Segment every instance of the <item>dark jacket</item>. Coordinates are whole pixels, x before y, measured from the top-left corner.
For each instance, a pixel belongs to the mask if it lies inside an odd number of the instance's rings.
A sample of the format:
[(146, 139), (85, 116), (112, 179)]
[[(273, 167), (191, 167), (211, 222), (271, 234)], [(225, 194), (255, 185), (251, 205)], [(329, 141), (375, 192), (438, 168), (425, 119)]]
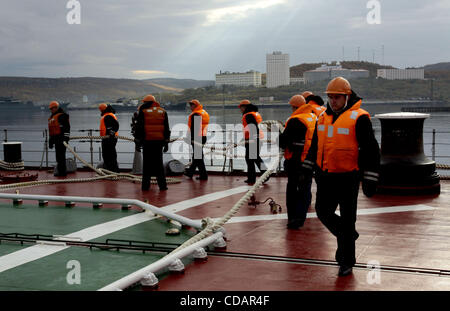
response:
[(60, 125), (61, 129), (61, 134), (57, 136), (50, 136), (49, 141), (50, 144), (52, 145), (56, 143), (61, 143), (64, 141), (69, 141), (70, 133), (70, 126), (69, 115), (60, 107), (56, 112), (51, 115), (52, 116), (53, 116), (59, 113), (63, 113), (58, 117), (58, 121)]
[(320, 106), (323, 106), (324, 105), (324, 101), (323, 100), (320, 96), (315, 95), (311, 95), (309, 96), (305, 99), (307, 104), (311, 101), (313, 101)]
[[(119, 122), (111, 116), (109, 115), (104, 118), (104, 122), (106, 130), (107, 135), (108, 134), (112, 132), (116, 133), (119, 129)], [(108, 105), (107, 104), (107, 108), (102, 112), (102, 116), (107, 113), (111, 113), (115, 114), (115, 111), (112, 106)]]
[[(374, 134), (371, 121), (369, 117), (363, 114), (357, 121), (355, 127), (356, 138), (358, 143), (359, 150), (358, 165), (361, 172), (366, 171), (375, 172), (379, 172), (380, 160), (380, 153), (379, 146)], [(361, 99), (357, 94), (352, 91), (346, 107), (338, 114), (335, 113), (328, 104), (325, 113), (329, 115), (333, 115), (333, 123), (337, 119), (340, 114), (349, 109)], [(318, 145), (317, 128), (317, 123), (313, 138), (311, 147), (305, 160), (316, 163)]]
[[(259, 129), (258, 124), (255, 118), (252, 114), (245, 115), (245, 119), (248, 125), (252, 124), (256, 126), (250, 126), (248, 127), (249, 131), (249, 139), (255, 139), (259, 140)], [(258, 107), (252, 104), (248, 104), (250, 105), (246, 105), (246, 109), (244, 111), (243, 115), (244, 115), (249, 112), (258, 112)]]
[(293, 154), (292, 159), (298, 159), (299, 163), (301, 160), (301, 155), (303, 151), (304, 146), (298, 145), (305, 142), (305, 137), (307, 129), (305, 125), (301, 121), (296, 118), (292, 118), (288, 123), (286, 127), (279, 137), (279, 146), (283, 149), (289, 149)]

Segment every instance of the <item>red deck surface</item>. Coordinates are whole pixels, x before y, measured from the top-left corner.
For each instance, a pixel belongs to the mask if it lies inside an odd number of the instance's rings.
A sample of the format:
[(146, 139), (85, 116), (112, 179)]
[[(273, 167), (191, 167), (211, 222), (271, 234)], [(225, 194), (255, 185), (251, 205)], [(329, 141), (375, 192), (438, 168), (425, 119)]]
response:
[[(397, 290), (450, 290), (450, 276), (384, 271), (380, 271), (379, 281), (374, 284), (367, 280), (377, 272), (362, 268), (355, 268), (352, 276), (337, 278), (338, 267), (266, 260), (222, 257), (211, 255), (206, 263), (195, 263), (186, 267), (184, 275), (171, 275), (160, 282), (160, 290), (234, 290)], [(431, 210), (383, 213), (370, 215), (359, 215), (356, 225), (360, 236), (356, 243), (357, 264), (365, 266), (370, 261), (376, 260), (382, 266), (396, 266), (426, 269), (450, 270), (450, 181), (441, 181), (441, 194), (437, 196), (396, 196), (378, 195), (368, 200), (361, 192), (358, 201), (358, 210), (421, 204), (435, 208)], [(226, 252), (230, 252), (333, 261), (336, 248), (336, 240), (316, 217), (308, 218), (301, 230), (286, 230), (286, 220), (269, 220), (225, 224), (228, 236)], [(208, 181), (189, 180), (183, 177), (181, 183), (169, 185), (169, 191), (160, 192), (155, 184), (147, 193), (141, 192), (140, 185), (125, 181), (99, 181), (92, 183), (82, 183), (41, 186), (22, 189), (20, 193), (35, 194), (134, 198), (142, 200), (148, 199), (150, 204), (161, 207), (207, 194), (242, 186), (245, 177), (212, 175)], [(195, 219), (206, 217), (220, 217), (228, 211), (244, 193), (241, 193), (184, 210), (179, 214)], [(271, 196), (283, 208), (282, 213), (286, 213), (285, 202), (286, 177), (274, 177), (256, 193), (256, 199), (262, 201)], [(266, 203), (255, 208), (245, 205), (235, 216), (271, 215)], [(95, 173), (77, 172), (76, 177), (92, 177)], [(52, 175), (40, 172), (39, 179), (55, 179)], [(313, 204), (309, 212), (314, 213), (315, 187), (313, 183)], [(72, 173), (68, 178), (74, 178)]]

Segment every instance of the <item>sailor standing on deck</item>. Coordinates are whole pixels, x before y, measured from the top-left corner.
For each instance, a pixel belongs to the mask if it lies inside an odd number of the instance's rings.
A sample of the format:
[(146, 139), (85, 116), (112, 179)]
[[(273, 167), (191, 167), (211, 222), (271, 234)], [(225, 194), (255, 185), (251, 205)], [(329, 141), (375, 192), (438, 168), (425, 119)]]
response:
[(63, 143), (64, 142), (68, 143), (70, 136), (70, 128), (69, 115), (64, 112), (57, 101), (52, 101), (49, 106), (50, 112), (51, 110), (51, 115), (48, 120), (49, 136), (49, 148), (52, 149), (55, 145), (55, 150), (57, 166), (54, 176), (67, 176), (66, 165), (66, 148)]
[(143, 173), (141, 190), (145, 191), (149, 190), (151, 176), (156, 176), (160, 191), (168, 190), (167, 186), (163, 164), (163, 152), (168, 152), (168, 145), (170, 138), (170, 129), (168, 121), (168, 117), (166, 111), (162, 108), (153, 95), (148, 95), (143, 98), (143, 103), (139, 108), (139, 112), (137, 117), (134, 135), (136, 146), (143, 145)]
[(188, 118), (188, 126), (190, 134), (190, 140), (193, 151), (192, 163), (189, 168), (186, 172), (185, 175), (191, 179), (194, 174), (197, 167), (199, 170), (199, 176), (196, 178), (199, 180), (207, 180), (208, 177), (204, 161), (203, 147), (206, 142), (207, 137), (207, 129), (209, 122), (210, 118), (208, 113), (203, 109), (203, 107), (198, 100), (195, 99), (189, 102), (190, 108), (192, 112)]
[(116, 148), (119, 125), (115, 112), (111, 105), (103, 103), (99, 105), (99, 109), (101, 113), (100, 126), (100, 136), (109, 136), (102, 139), (101, 145), (102, 145), (103, 168), (110, 171), (115, 172), (119, 172), (119, 169), (117, 161), (117, 157)]
[[(318, 118), (310, 150), (302, 166), (302, 178), (312, 175), (313, 166), (316, 168), (315, 180), (317, 185), (316, 202), (315, 207), (318, 218), (337, 239), (337, 249), (335, 258), (340, 267), (338, 275), (343, 276), (351, 274), (355, 261), (355, 242), (359, 235), (355, 228), (357, 209), (357, 199), (359, 190), (360, 180), (362, 178), (363, 193), (369, 197), (375, 195), (377, 184), (380, 158), (379, 147), (374, 135), (369, 113), (361, 108), (362, 99), (351, 89), (350, 83), (342, 77), (338, 77), (330, 81), (327, 87), (328, 103), (326, 110)], [(340, 216), (335, 213), (338, 204), (340, 208)]]
[(238, 106), (240, 109), (243, 116), (242, 121), (244, 133), (245, 145), (245, 158), (247, 165), (247, 180), (243, 181), (249, 184), (254, 184), (256, 181), (256, 175), (255, 164), (263, 174), (266, 170), (265, 166), (260, 156), (260, 139), (264, 138), (263, 132), (259, 130), (258, 124), (262, 122), (262, 117), (259, 113), (257, 107), (248, 100), (242, 100)]
[(312, 176), (308, 176), (308, 180), (305, 180), (302, 185), (299, 185), (299, 177), (302, 163), (305, 159), (311, 145), (312, 138), (314, 131), (317, 118), (313, 111), (313, 107), (307, 105), (303, 95), (294, 95), (289, 102), (293, 112), (286, 122), (284, 130), (279, 139), (280, 146), (284, 151), (285, 160), (284, 165), (285, 170), (288, 176), (288, 180), (286, 190), (286, 201), (288, 220), (287, 229), (298, 229), (303, 226), (306, 219), (308, 209), (311, 203), (311, 190)]

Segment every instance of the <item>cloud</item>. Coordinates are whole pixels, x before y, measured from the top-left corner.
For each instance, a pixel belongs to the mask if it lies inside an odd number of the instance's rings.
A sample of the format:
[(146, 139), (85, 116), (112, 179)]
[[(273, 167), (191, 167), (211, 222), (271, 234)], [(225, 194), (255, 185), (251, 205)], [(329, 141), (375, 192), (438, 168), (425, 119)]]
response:
[(261, 0), (246, 4), (239, 4), (235, 6), (231, 6), (219, 8), (214, 9), (206, 11), (206, 20), (203, 26), (211, 26), (221, 22), (228, 21), (228, 22), (233, 21), (247, 17), (251, 12), (251, 11), (265, 9), (269, 8), (273, 6), (280, 5), (287, 2), (284, 0)]

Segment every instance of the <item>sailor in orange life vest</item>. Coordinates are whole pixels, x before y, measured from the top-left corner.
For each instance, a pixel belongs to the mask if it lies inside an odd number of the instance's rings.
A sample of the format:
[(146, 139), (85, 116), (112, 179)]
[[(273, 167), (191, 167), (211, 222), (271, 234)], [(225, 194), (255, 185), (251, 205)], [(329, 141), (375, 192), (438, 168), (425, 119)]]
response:
[(302, 95), (294, 95), (289, 102), (293, 112), (286, 122), (285, 128), (279, 139), (280, 146), (284, 151), (284, 168), (287, 173), (288, 179), (286, 190), (286, 201), (288, 220), (287, 229), (298, 229), (303, 226), (306, 219), (308, 209), (311, 203), (311, 190), (312, 176), (308, 176), (308, 180), (305, 180), (301, 186), (299, 184), (299, 177), (302, 164), (309, 150), (311, 143), (317, 118), (313, 111), (315, 109), (307, 104)]
[(54, 173), (54, 176), (67, 176), (66, 165), (66, 148), (63, 143), (64, 142), (68, 143), (70, 136), (70, 128), (69, 115), (64, 112), (57, 101), (52, 101), (49, 106), (50, 112), (51, 110), (51, 115), (48, 120), (49, 136), (49, 148), (52, 149), (55, 145), (55, 152), (57, 165), (56, 170)]
[(143, 146), (143, 173), (141, 190), (145, 191), (149, 190), (151, 184), (150, 180), (152, 176), (156, 176), (160, 191), (168, 190), (167, 186), (163, 164), (163, 152), (168, 152), (168, 145), (170, 138), (170, 129), (168, 121), (168, 117), (166, 111), (162, 108), (153, 95), (146, 95), (143, 100), (143, 104), (139, 107), (139, 111), (136, 122), (134, 134), (136, 146)]
[(103, 138), (101, 144), (102, 148), (103, 166), (104, 169), (114, 172), (119, 172), (119, 169), (117, 161), (117, 157), (116, 148), (119, 125), (115, 112), (111, 105), (103, 103), (99, 104), (99, 109), (101, 113), (100, 126), (100, 136), (108, 136), (107, 138)]
[(256, 181), (256, 174), (255, 165), (258, 167), (262, 174), (267, 170), (260, 156), (260, 141), (264, 136), (263, 132), (259, 130), (258, 124), (262, 122), (262, 118), (258, 111), (258, 108), (248, 100), (242, 100), (239, 105), (242, 115), (242, 122), (244, 130), (245, 148), (245, 158), (247, 165), (247, 180), (243, 181), (249, 184), (254, 184)]
[[(349, 82), (340, 76), (329, 82), (326, 91), (328, 98), (327, 109), (319, 116), (310, 149), (302, 167), (302, 177), (312, 175), (313, 166), (315, 169), (315, 178), (317, 186), (316, 201), (315, 207), (318, 218), (337, 239), (337, 249), (335, 258), (340, 266), (338, 276), (345, 276), (351, 274), (355, 261), (355, 242), (359, 235), (355, 228), (357, 209), (357, 199), (359, 190), (360, 180), (362, 178), (363, 193), (369, 197), (375, 195), (378, 182), (380, 159), (380, 153), (378, 144), (375, 138), (369, 113), (361, 108), (362, 99), (352, 90)], [(340, 216), (335, 214), (338, 204), (340, 208)]]
[(194, 174), (197, 167), (199, 170), (199, 176), (196, 178), (199, 180), (207, 180), (208, 177), (204, 161), (203, 146), (206, 142), (207, 137), (207, 129), (209, 122), (210, 118), (208, 113), (203, 109), (203, 107), (198, 100), (195, 99), (189, 102), (190, 108), (192, 112), (188, 118), (188, 126), (190, 134), (188, 132), (188, 136), (190, 136), (190, 141), (193, 151), (192, 163), (189, 168), (184, 174), (191, 179)]
[(305, 91), (301, 94), (305, 99), (307, 104), (311, 106), (313, 108), (313, 112), (318, 116), (324, 111), (326, 110), (326, 106), (324, 104), (323, 99), (319, 96), (313, 94), (313, 93), (309, 91)]

